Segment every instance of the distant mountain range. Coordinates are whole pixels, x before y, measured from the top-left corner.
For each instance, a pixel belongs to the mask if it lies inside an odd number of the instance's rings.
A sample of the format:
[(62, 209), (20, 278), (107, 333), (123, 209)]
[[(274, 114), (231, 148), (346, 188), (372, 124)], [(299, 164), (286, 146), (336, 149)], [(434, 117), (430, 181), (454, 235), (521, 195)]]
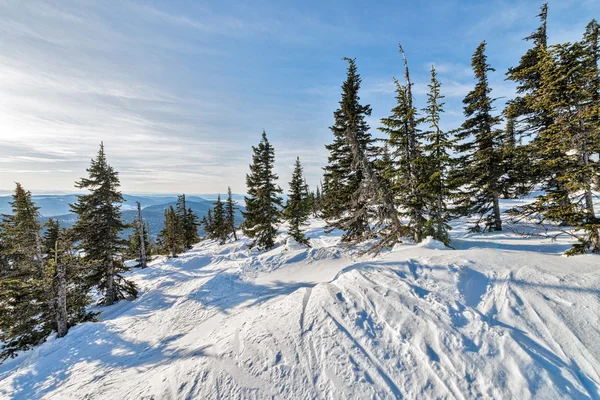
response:
[[(132, 222), (137, 213), (136, 202), (140, 202), (144, 220), (148, 222), (151, 237), (156, 237), (162, 228), (164, 220), (164, 210), (171, 205), (175, 206), (177, 199), (177, 195), (143, 196), (136, 196), (123, 194), (125, 201), (122, 206), (123, 220), (128, 223)], [(39, 207), (43, 222), (47, 221), (50, 216), (60, 222), (61, 226), (70, 227), (75, 223), (76, 216), (70, 212), (70, 205), (77, 201), (77, 195), (73, 194), (66, 195), (46, 195), (32, 196), (32, 200)], [(186, 196), (187, 205), (201, 218), (207, 214), (208, 210), (213, 208), (213, 202), (218, 196), (209, 194), (205, 196)], [(11, 196), (0, 196), (0, 214), (8, 214), (12, 212), (9, 202), (13, 200)], [(243, 195), (231, 195), (237, 203), (239, 208), (243, 209)], [(243, 218), (239, 210), (236, 215), (236, 223), (242, 222)]]

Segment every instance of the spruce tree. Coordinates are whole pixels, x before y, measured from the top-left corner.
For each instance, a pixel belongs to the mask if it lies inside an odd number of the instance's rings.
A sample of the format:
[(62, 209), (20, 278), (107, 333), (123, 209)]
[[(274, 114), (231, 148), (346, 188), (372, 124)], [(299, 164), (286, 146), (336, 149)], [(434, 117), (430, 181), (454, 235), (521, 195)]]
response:
[[(78, 268), (73, 273), (60, 265), (58, 269), (54, 257), (62, 239), (57, 221), (51, 219), (47, 224), (46, 236), (41, 239), (38, 209), (33, 202), (30, 194), (18, 184), (11, 203), (13, 214), (3, 216), (0, 226), (0, 241), (6, 246), (3, 250), (7, 262), (0, 266), (0, 362), (45, 340), (53, 331), (57, 331), (58, 338), (64, 336), (69, 326), (93, 318), (94, 314), (84, 311), (90, 300), (87, 294), (87, 287), (81, 284), (83, 268)], [(43, 268), (40, 272), (40, 260), (43, 260)], [(73, 252), (74, 257), (79, 258), (77, 254)], [(70, 241), (69, 247), (73, 249)]]
[(198, 227), (198, 216), (187, 206), (185, 194), (178, 196), (176, 207), (179, 222), (178, 233), (181, 237), (181, 241), (185, 250), (191, 249), (195, 243), (199, 242)]
[(523, 138), (531, 138), (524, 144), (516, 145), (511, 153), (503, 152), (510, 157), (505, 157), (504, 164), (507, 170), (506, 194), (523, 195), (530, 191), (536, 184), (542, 184), (555, 190), (565, 192), (561, 182), (555, 179), (551, 171), (544, 167), (547, 162), (558, 155), (546, 152), (545, 138), (539, 134), (548, 129), (553, 122), (552, 111), (552, 105), (539, 102), (540, 93), (544, 71), (543, 66), (547, 51), (547, 23), (548, 5), (544, 3), (539, 14), (540, 22), (539, 28), (525, 39), (532, 42), (533, 46), (522, 56), (518, 65), (509, 69), (506, 75), (507, 79), (517, 83), (517, 97), (509, 102), (505, 113), (507, 118), (506, 140), (512, 140), (513, 136), (515, 143), (524, 142)]
[(3, 215), (0, 228), (6, 261), (5, 268), (0, 276), (0, 342), (1, 346), (0, 355), (0, 362), (9, 357), (14, 357), (18, 351), (25, 350), (45, 339), (51, 333), (52, 327), (46, 322), (52, 318), (49, 300), (47, 282), (42, 252), (42, 243), (40, 232), (41, 227), (38, 221), (39, 209), (33, 202), (29, 191), (25, 191), (18, 182), (11, 203), (12, 215)]
[(369, 209), (364, 198), (360, 198), (356, 195), (362, 183), (364, 176), (359, 161), (355, 159), (349, 138), (349, 131), (355, 139), (359, 152), (367, 157), (373, 157), (375, 150), (366, 119), (372, 112), (370, 105), (361, 105), (358, 92), (361, 84), (361, 78), (357, 71), (356, 63), (354, 59), (344, 58), (348, 62), (347, 77), (342, 86), (342, 95), (339, 103), (340, 107), (334, 112), (334, 125), (330, 127), (334, 137), (333, 143), (325, 146), (329, 152), (328, 164), (324, 169), (324, 183), (327, 187), (322, 212), (329, 229), (341, 229), (344, 233), (341, 239), (346, 242), (354, 242), (365, 238), (370, 232), (369, 220), (370, 216)]
[(229, 226), (227, 220), (226, 210), (219, 194), (217, 200), (212, 204), (214, 205), (213, 212), (212, 237), (212, 239), (218, 240), (220, 244), (224, 244), (226, 240), (229, 233)]
[(284, 213), (284, 218), (289, 224), (289, 236), (293, 238), (296, 242), (308, 245), (308, 240), (304, 235), (302, 228), (306, 223), (310, 210), (308, 200), (307, 186), (303, 179), (303, 171), (299, 157), (297, 157), (291, 181), (289, 183), (290, 189)]
[(237, 241), (237, 236), (235, 224), (235, 212), (238, 208), (236, 207), (236, 203), (233, 199), (231, 189), (232, 188), (228, 187), (228, 195), (225, 206), (226, 220), (226, 224), (228, 232), (232, 234), (235, 241)]
[(479, 214), (479, 218), (472, 230), (476, 231), (485, 230), (502, 231), (502, 224), (499, 205), (499, 198), (502, 193), (501, 179), (503, 172), (501, 147), (502, 131), (495, 127), (500, 123), (500, 117), (492, 115), (494, 99), (490, 97), (491, 91), (488, 79), (488, 71), (494, 71), (487, 62), (487, 58), (485, 54), (486, 41), (479, 45), (472, 58), (472, 65), (476, 81), (475, 88), (463, 99), (465, 120), (458, 132), (456, 137), (460, 142), (456, 147), (458, 154), (459, 168), (454, 170), (453, 181), (462, 188), (457, 196), (457, 209), (461, 215)]
[(423, 239), (426, 209), (425, 198), (422, 192), (422, 184), (425, 179), (426, 160), (423, 156), (421, 138), (423, 133), (417, 128), (422, 121), (413, 102), (412, 85), (407, 60), (401, 45), (400, 49), (404, 62), (404, 77), (407, 84), (403, 85), (395, 78), (397, 104), (392, 110), (392, 114), (388, 117), (381, 119), (382, 127), (378, 128), (388, 136), (384, 150), (389, 152), (382, 160), (382, 174), (389, 184), (395, 205), (399, 206), (401, 214), (409, 219), (407, 233), (412, 240), (419, 242)]
[(172, 257), (176, 257), (180, 252), (184, 251), (183, 238), (180, 229), (180, 217), (171, 204), (164, 212), (164, 223), (163, 228), (158, 235), (159, 244), (162, 250), (168, 253)]
[(425, 123), (429, 124), (429, 130), (425, 132), (425, 138), (427, 142), (423, 147), (427, 164), (427, 179), (423, 184), (421, 190), (427, 203), (428, 217), (424, 227), (424, 236), (431, 236), (449, 247), (450, 243), (449, 232), (451, 228), (448, 223), (450, 216), (448, 204), (451, 199), (453, 189), (448, 179), (448, 172), (452, 165), (451, 153), (454, 143), (449, 134), (441, 129), (440, 125), (441, 115), (444, 111), (443, 96), (440, 92), (440, 86), (434, 66), (431, 70), (431, 80), (428, 85), (429, 89), (427, 107), (423, 109)]
[(243, 213), (245, 220), (243, 229), (245, 234), (253, 240), (250, 247), (256, 246), (263, 249), (269, 249), (273, 247), (278, 225), (280, 221), (280, 211), (282, 207), (281, 188), (275, 184), (278, 177), (273, 171), (274, 159), (274, 149), (267, 139), (266, 132), (263, 131), (261, 141), (258, 146), (253, 146), (253, 161), (250, 167), (250, 173), (246, 175), (246, 179), (248, 196), (245, 197), (246, 209)]
[(87, 178), (81, 178), (76, 184), (77, 189), (87, 189), (90, 193), (78, 196), (77, 202), (71, 206), (71, 210), (78, 216), (74, 228), (79, 247), (85, 253), (84, 260), (90, 267), (90, 272), (87, 280), (89, 287), (96, 287), (103, 295), (100, 304), (110, 305), (121, 299), (137, 297), (137, 290), (134, 283), (124, 278), (122, 274), (128, 270), (124, 263), (121, 256), (124, 250), (124, 241), (120, 236), (126, 225), (121, 218), (121, 204), (124, 200), (121, 193), (118, 189), (120, 185), (118, 174), (107, 162), (103, 144), (101, 144), (97, 157), (91, 161)]

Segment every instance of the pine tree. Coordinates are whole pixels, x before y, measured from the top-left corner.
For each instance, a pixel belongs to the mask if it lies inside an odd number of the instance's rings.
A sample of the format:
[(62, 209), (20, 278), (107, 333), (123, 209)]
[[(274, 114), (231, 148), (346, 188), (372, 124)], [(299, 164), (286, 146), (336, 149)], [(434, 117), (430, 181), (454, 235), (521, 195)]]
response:
[(214, 205), (213, 212), (212, 237), (212, 239), (219, 240), (220, 244), (224, 244), (226, 240), (229, 233), (229, 226), (227, 220), (226, 210), (219, 194), (217, 200), (212, 204)]
[(375, 151), (366, 118), (371, 115), (371, 105), (361, 105), (358, 93), (361, 82), (354, 59), (344, 58), (348, 62), (347, 77), (342, 86), (342, 95), (339, 103), (340, 107), (334, 112), (334, 125), (330, 127), (334, 137), (334, 142), (325, 146), (329, 152), (328, 164), (324, 169), (324, 182), (327, 187), (322, 213), (330, 229), (339, 229), (344, 231), (342, 240), (346, 242), (358, 241), (370, 234), (369, 217), (369, 210), (364, 199), (360, 199), (356, 194), (361, 185), (364, 176), (359, 164), (355, 160), (349, 140), (349, 130), (355, 138), (360, 152), (371, 158)]
[[(87, 293), (87, 288), (81, 284), (82, 269), (77, 269), (73, 275), (59, 264), (59, 269), (53, 257), (62, 238), (57, 221), (51, 219), (47, 224), (46, 236), (41, 239), (38, 208), (31, 199), (31, 195), (18, 184), (11, 203), (13, 214), (3, 216), (0, 226), (0, 239), (5, 245), (3, 251), (6, 257), (6, 262), (0, 270), (0, 342), (2, 346), (0, 353), (0, 362), (43, 341), (55, 330), (59, 338), (65, 335), (68, 327), (84, 320), (92, 319), (94, 315), (85, 311), (90, 299)], [(43, 269), (39, 269), (41, 260)]]
[(232, 234), (235, 241), (237, 241), (237, 236), (235, 224), (235, 212), (238, 208), (236, 207), (236, 203), (233, 199), (231, 189), (232, 188), (228, 187), (228, 195), (225, 206), (226, 222), (227, 230)]
[(207, 214), (203, 219), (203, 227), (205, 235), (205, 237), (209, 239), (212, 238), (213, 232), (213, 222), (212, 211), (210, 208), (207, 212)]
[(599, 170), (599, 162), (592, 160), (591, 155), (599, 150), (598, 141), (599, 133), (598, 118), (599, 104), (594, 102), (599, 86), (593, 87), (598, 74), (597, 62), (598, 28), (593, 26), (587, 30), (583, 41), (578, 43), (555, 45), (549, 49), (543, 68), (544, 74), (538, 102), (539, 107), (547, 109), (552, 107), (552, 124), (545, 130), (540, 132), (540, 140), (549, 156), (545, 157), (541, 166), (561, 185), (545, 185), (544, 192), (529, 209), (542, 214), (545, 220), (571, 226), (585, 233), (567, 255), (578, 254), (587, 252), (600, 253), (600, 221), (595, 214), (592, 195), (592, 189)]
[(123, 200), (122, 194), (118, 189), (120, 185), (118, 174), (107, 162), (103, 144), (101, 144), (98, 156), (91, 161), (87, 178), (81, 178), (76, 184), (76, 188), (89, 190), (88, 194), (78, 196), (77, 202), (70, 207), (77, 217), (74, 229), (80, 248), (85, 254), (84, 259), (87, 264), (92, 265), (88, 279), (88, 286), (97, 287), (104, 295), (100, 303), (110, 305), (121, 299), (137, 296), (137, 290), (134, 283), (125, 279), (122, 274), (129, 269), (124, 265), (121, 255), (124, 249), (124, 242), (120, 237), (121, 231), (127, 227), (121, 219), (121, 204)]
[(379, 129), (388, 135), (386, 143), (389, 154), (385, 155), (382, 166), (383, 176), (388, 182), (393, 196), (395, 205), (399, 206), (402, 215), (409, 218), (408, 234), (412, 240), (419, 242), (423, 239), (426, 209), (425, 200), (422, 191), (422, 182), (424, 181), (426, 161), (423, 155), (420, 140), (422, 133), (417, 127), (422, 121), (413, 102), (412, 85), (407, 60), (401, 45), (400, 49), (404, 62), (404, 73), (406, 84), (402, 85), (395, 78), (397, 106), (392, 109), (392, 115), (381, 119), (382, 125)]
[[(485, 230), (502, 231), (502, 224), (499, 205), (499, 198), (502, 193), (501, 179), (503, 172), (501, 146), (502, 131), (494, 127), (500, 123), (500, 117), (492, 115), (494, 99), (490, 97), (491, 90), (488, 79), (488, 71), (494, 71), (487, 62), (487, 58), (485, 54), (486, 41), (479, 45), (472, 58), (472, 65), (477, 82), (474, 89), (463, 100), (465, 117), (467, 118), (460, 128), (456, 137), (461, 142), (455, 147), (460, 154), (458, 159), (459, 167), (453, 177), (454, 182), (462, 186), (461, 191), (457, 197), (457, 210), (463, 215), (478, 214), (479, 218), (472, 230), (476, 231)], [(479, 226), (483, 220), (484, 227)]]
[(32, 201), (30, 192), (24, 190), (18, 182), (11, 203), (12, 215), (3, 215), (0, 229), (6, 260), (5, 268), (0, 276), (0, 342), (2, 346), (0, 353), (0, 362), (9, 357), (14, 357), (18, 351), (25, 350), (45, 339), (50, 334), (52, 327), (46, 323), (52, 316), (48, 301), (46, 273), (42, 253), (42, 242), (40, 234), (41, 227), (38, 221), (39, 209)]
[(178, 215), (179, 219), (178, 233), (181, 237), (182, 242), (185, 250), (191, 249), (195, 243), (199, 242), (198, 227), (199, 224), (197, 215), (189, 208), (187, 206), (185, 194), (178, 196), (176, 207), (176, 211)]
[(427, 163), (427, 174), (428, 178), (422, 186), (423, 195), (426, 200), (429, 217), (424, 227), (424, 236), (431, 236), (448, 246), (450, 245), (449, 231), (451, 228), (448, 223), (450, 216), (448, 204), (452, 196), (453, 189), (449, 183), (447, 174), (452, 164), (451, 152), (454, 144), (448, 133), (443, 131), (440, 126), (441, 115), (444, 111), (443, 97), (440, 92), (440, 84), (434, 67), (432, 65), (427, 105), (423, 110), (425, 123), (429, 124), (429, 129), (425, 134), (426, 144), (423, 149)]
[(306, 185), (303, 179), (303, 170), (298, 156), (295, 163), (295, 167), (293, 172), (291, 181), (289, 183), (290, 189), (284, 213), (284, 217), (289, 224), (289, 234), (296, 242), (308, 245), (308, 240), (304, 235), (302, 227), (307, 221), (310, 210), (308, 202), (308, 195)]
[(264, 249), (271, 249), (274, 245), (274, 240), (277, 230), (277, 225), (280, 221), (280, 210), (282, 206), (282, 198), (278, 195), (282, 193), (281, 188), (274, 183), (279, 177), (273, 172), (274, 156), (274, 150), (268, 139), (264, 130), (261, 141), (258, 146), (253, 146), (253, 161), (250, 167), (250, 173), (246, 175), (248, 194), (245, 198), (246, 210), (243, 214), (245, 219), (243, 230), (248, 237), (254, 239), (250, 247), (257, 246)]
[(180, 229), (180, 217), (173, 207), (174, 206), (170, 206), (164, 210), (164, 222), (163, 229), (158, 233), (159, 244), (162, 250), (168, 253), (172, 257), (176, 257), (180, 252), (184, 251), (183, 238)]

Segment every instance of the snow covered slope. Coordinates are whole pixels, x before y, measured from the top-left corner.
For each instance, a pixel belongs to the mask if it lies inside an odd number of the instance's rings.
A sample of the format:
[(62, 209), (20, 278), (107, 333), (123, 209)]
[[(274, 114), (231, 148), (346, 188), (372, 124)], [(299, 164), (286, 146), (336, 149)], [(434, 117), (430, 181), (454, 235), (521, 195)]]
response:
[(321, 221), (313, 221), (309, 233), (313, 248), (307, 249), (281, 239), (277, 248), (265, 253), (248, 250), (243, 241), (222, 246), (206, 241), (176, 260), (157, 259), (149, 268), (131, 273), (142, 290), (138, 300), (104, 308), (101, 321), (73, 327), (65, 338), (50, 341), (0, 366), (0, 399), (144, 399), (381, 398), (512, 398), (517, 399), (600, 398), (600, 256), (562, 257), (568, 243), (523, 238), (509, 234), (466, 235), (457, 228), (452, 251), (431, 240), (419, 245), (403, 245), (373, 258), (339, 246), (336, 234), (324, 235)]

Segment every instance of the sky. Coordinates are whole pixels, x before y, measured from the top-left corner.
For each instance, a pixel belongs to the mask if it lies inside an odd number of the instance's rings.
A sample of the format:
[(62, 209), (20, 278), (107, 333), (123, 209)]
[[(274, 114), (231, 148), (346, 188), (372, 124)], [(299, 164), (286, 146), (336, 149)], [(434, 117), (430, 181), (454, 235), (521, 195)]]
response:
[[(388, 1), (367, 2), (314, 0), (298, 1), (176, 1), (0, 0), (0, 191), (10, 191), (18, 181), (34, 193), (74, 192), (74, 182), (86, 174), (85, 170), (103, 140), (109, 162), (119, 173), (124, 193), (224, 193), (229, 185), (235, 193), (245, 193), (245, 178), (251, 158), (251, 146), (257, 144), (264, 129), (275, 150), (279, 183), (286, 191), (296, 156), (300, 156), (309, 185), (317, 185), (328, 156), (324, 145), (333, 141), (330, 130), (347, 66), (342, 57), (355, 57), (362, 79), (361, 100), (374, 108), (369, 122), (375, 137), (380, 118), (387, 116), (395, 103), (393, 77), (402, 78), (403, 68), (397, 45), (401, 43), (408, 57), (416, 103), (423, 107), (431, 65), (436, 66), (446, 103), (442, 124), (445, 129), (457, 128), (462, 120), (462, 99), (474, 84), (469, 59), (480, 41), (487, 40), (488, 61), (497, 70), (489, 75), (499, 112), (504, 101), (514, 95), (514, 85), (504, 80), (506, 69), (515, 64), (530, 45), (522, 39), (536, 29), (541, 1), (476, 0)], [(600, 17), (600, 0), (550, 0), (548, 23), (549, 43), (579, 40), (589, 20)]]

